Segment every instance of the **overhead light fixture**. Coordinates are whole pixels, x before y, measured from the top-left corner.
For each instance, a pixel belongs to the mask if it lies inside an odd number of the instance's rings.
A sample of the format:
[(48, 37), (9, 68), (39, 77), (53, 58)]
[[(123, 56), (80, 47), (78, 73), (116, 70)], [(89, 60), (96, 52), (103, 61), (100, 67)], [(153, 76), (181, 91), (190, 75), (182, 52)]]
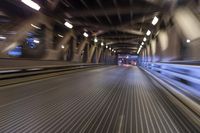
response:
[(143, 41), (146, 42), (147, 40), (146, 36), (145, 38), (144, 36)]
[(108, 49), (111, 50), (111, 47)]
[(144, 42), (142, 42), (141, 45), (144, 45)]
[(73, 25), (68, 22), (65, 22), (64, 25), (69, 28), (72, 29), (73, 27)]
[(64, 49), (65, 48), (64, 45), (61, 45), (61, 48)]
[(143, 47), (140, 47), (137, 52), (137, 54), (139, 54), (142, 48)]
[(22, 2), (28, 6), (38, 11), (39, 11), (41, 7), (36, 3), (34, 1), (30, 0), (21, 0), (21, 2)]
[(83, 36), (85, 36), (87, 38), (89, 35), (85, 32), (84, 31)]
[(186, 42), (189, 43), (192, 41), (188, 39), (187, 38)]
[(116, 53), (116, 50), (114, 50), (114, 53)]
[(4, 36), (0, 36), (0, 39), (3, 40), (8, 39)]
[(106, 46), (106, 50), (108, 48), (107, 44)]
[(111, 50), (114, 51), (114, 49)]
[(147, 37), (148, 36), (152, 33), (151, 32), (149, 29), (146, 33)]
[(62, 38), (63, 38), (63, 36), (59, 34), (57, 35)]
[(41, 42), (38, 40), (33, 40), (33, 42), (39, 44)]
[(155, 16), (152, 21), (152, 24), (155, 25), (156, 25), (159, 19)]
[(96, 44), (98, 41), (98, 40), (95, 36), (94, 41)]
[(105, 43), (101, 42), (101, 46), (104, 46), (104, 44)]
[(41, 29), (41, 28), (33, 24), (31, 24), (31, 26), (37, 29)]

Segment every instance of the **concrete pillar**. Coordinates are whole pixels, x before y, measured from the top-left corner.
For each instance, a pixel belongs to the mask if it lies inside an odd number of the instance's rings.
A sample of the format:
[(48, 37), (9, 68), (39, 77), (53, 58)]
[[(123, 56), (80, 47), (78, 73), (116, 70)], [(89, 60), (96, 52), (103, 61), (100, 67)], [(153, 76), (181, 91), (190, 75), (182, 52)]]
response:
[(58, 60), (60, 57), (62, 53), (66, 53), (69, 47), (69, 43), (68, 43), (73, 35), (73, 31), (68, 31), (70, 32), (67, 32), (57, 45), (57, 46), (55, 50), (51, 49), (49, 49), (44, 58), (44, 59), (51, 60)]
[(95, 51), (96, 45), (92, 45), (89, 51), (89, 55), (87, 61), (87, 63), (91, 63), (92, 59), (93, 56)]
[(97, 54), (96, 63), (98, 64), (100, 62), (100, 58), (102, 53), (102, 48), (103, 47), (99, 48), (98, 48), (97, 52), (98, 50)]
[(189, 8), (185, 7), (181, 7), (176, 10), (175, 9), (174, 16), (174, 20), (175, 24), (182, 33), (184, 34), (185, 38), (192, 40), (194, 40), (198, 38), (200, 38), (200, 23), (198, 19), (195, 15)]
[(73, 62), (82, 62), (81, 59), (81, 54), (85, 47), (88, 42), (86, 38), (81, 42), (81, 43), (78, 48), (77, 52), (74, 52), (73, 58)]
[[(200, 44), (199, 46), (200, 34), (200, 22), (198, 16), (187, 7), (182, 7), (175, 10), (174, 15), (174, 22), (177, 29), (177, 31), (179, 31), (180, 36), (185, 38), (182, 38), (182, 47), (184, 44), (185, 49), (183, 54), (184, 54), (183, 60), (199, 60), (200, 56), (199, 52)], [(190, 43), (186, 43), (187, 38), (188, 39), (192, 41)]]

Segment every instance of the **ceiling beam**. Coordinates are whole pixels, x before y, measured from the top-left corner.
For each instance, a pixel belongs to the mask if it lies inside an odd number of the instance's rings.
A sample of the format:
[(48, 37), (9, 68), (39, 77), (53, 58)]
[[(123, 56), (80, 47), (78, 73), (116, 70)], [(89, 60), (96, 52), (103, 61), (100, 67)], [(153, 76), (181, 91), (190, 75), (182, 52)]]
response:
[[(118, 13), (122, 14), (120, 15), (129, 14), (131, 9), (133, 13), (133, 14), (144, 13), (151, 13), (156, 12), (160, 10), (158, 7), (151, 6), (151, 9), (150, 6), (146, 5), (147, 6), (143, 5), (134, 5), (132, 6), (127, 6), (115, 8), (111, 7), (110, 8), (98, 9), (93, 9), (81, 10), (71, 11), (67, 11), (67, 13), (71, 15), (73, 17), (93, 17), (94, 15), (97, 16), (103, 16), (105, 15), (105, 11), (108, 16), (115, 15)], [(132, 9), (134, 9), (133, 11)]]

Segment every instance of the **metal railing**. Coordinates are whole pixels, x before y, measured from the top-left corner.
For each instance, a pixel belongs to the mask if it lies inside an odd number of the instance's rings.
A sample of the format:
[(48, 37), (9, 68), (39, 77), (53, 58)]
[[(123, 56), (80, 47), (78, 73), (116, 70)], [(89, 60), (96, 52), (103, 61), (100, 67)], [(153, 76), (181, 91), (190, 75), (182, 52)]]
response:
[(143, 62), (142, 66), (149, 71), (163, 80), (174, 86), (176, 88), (183, 92), (189, 96), (195, 98), (195, 100), (200, 101), (200, 66), (194, 65), (177, 64), (165, 63), (146, 63), (148, 62), (144, 63)]

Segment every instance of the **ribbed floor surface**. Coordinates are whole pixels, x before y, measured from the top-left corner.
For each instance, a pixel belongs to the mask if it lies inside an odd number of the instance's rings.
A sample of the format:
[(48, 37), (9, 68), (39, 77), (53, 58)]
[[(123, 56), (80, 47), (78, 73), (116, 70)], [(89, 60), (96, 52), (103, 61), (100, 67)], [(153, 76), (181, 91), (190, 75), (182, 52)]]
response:
[(200, 129), (188, 121), (168, 98), (163, 91), (154, 85), (144, 74), (141, 70), (136, 67), (109, 67), (82, 72), (35, 82), (22, 85), (18, 85), (0, 89), (0, 133), (60, 133), (64, 132), (69, 133), (199, 133)]

